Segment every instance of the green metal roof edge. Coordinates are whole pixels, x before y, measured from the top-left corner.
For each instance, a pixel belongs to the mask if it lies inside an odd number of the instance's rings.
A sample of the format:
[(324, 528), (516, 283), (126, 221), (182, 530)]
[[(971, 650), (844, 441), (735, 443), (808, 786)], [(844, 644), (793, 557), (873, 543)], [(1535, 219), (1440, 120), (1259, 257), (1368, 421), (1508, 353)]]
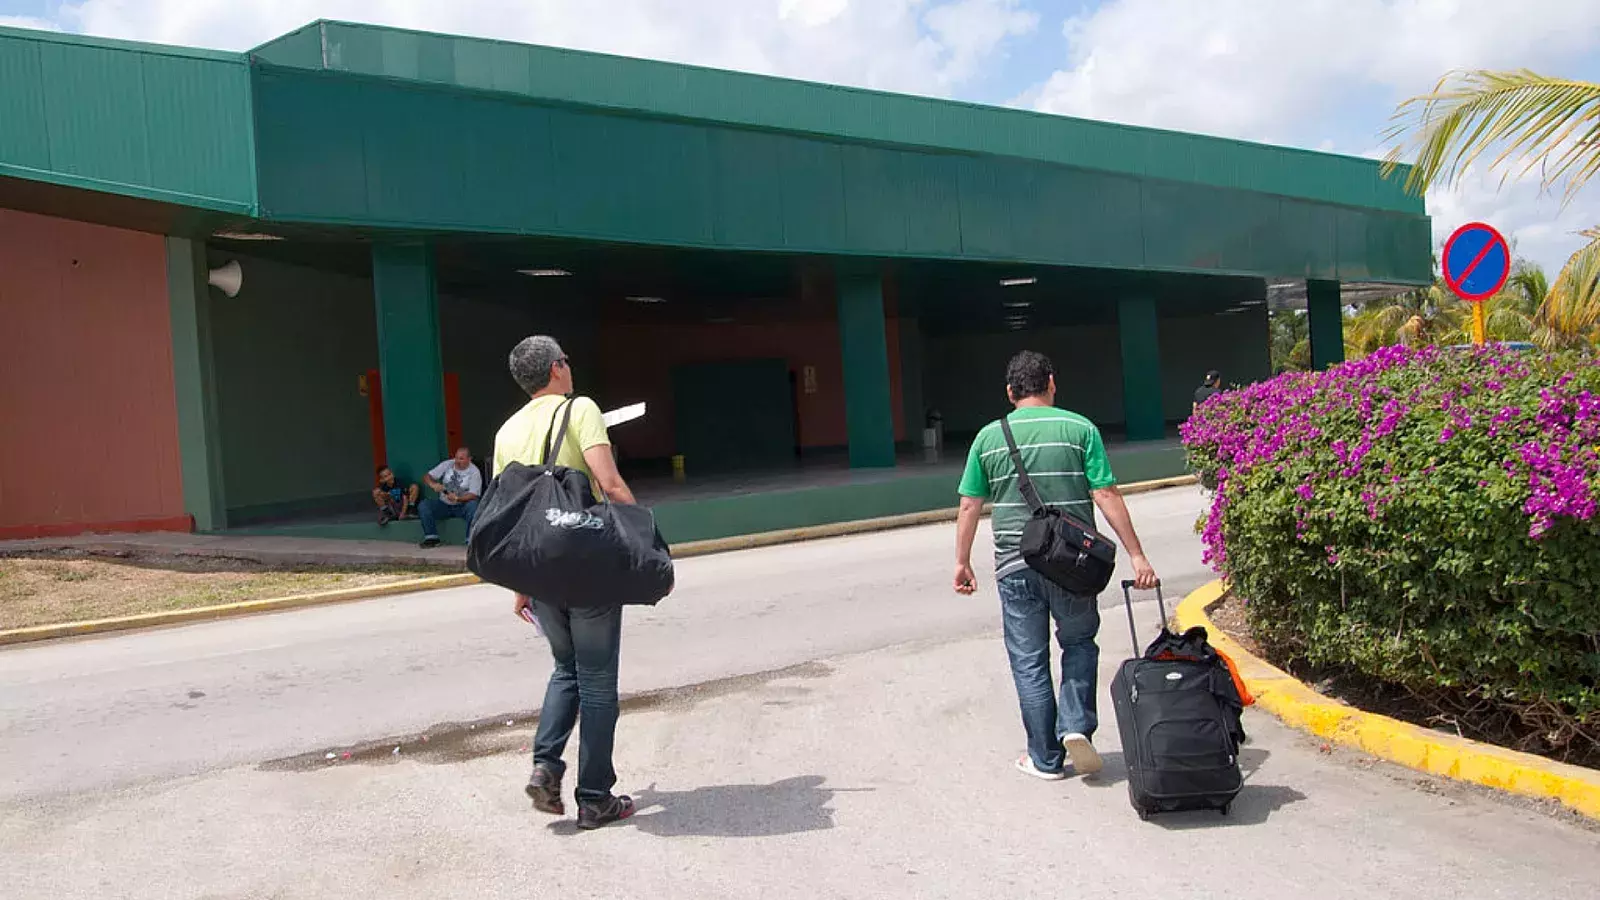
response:
[[(249, 50), (248, 57), (306, 31), (334, 26), (360, 31), (396, 33), (491, 46), (507, 46), (578, 59), (605, 60), (695, 72), (727, 79), (746, 79), (826, 93), (845, 93), (877, 100), (908, 100), (994, 116), (1068, 126), (1111, 129), (1178, 140), (1195, 141), (1244, 152), (1270, 151), (1364, 170), (1374, 178), (1398, 185), (1398, 201), (1370, 203), (1218, 183), (1128, 169), (1114, 170), (1037, 153), (995, 151), (943, 142), (919, 141), (889, 136), (874, 136), (722, 117), (712, 118), (636, 104), (604, 103), (551, 95), (503, 91), (440, 81), (320, 67), (336, 75), (376, 77), (470, 94), (492, 94), (599, 109), (645, 114), (670, 119), (715, 122), (739, 127), (978, 155), (1010, 157), (1164, 180), (1174, 180), (1297, 198), (1368, 210), (1426, 215), (1425, 200), (1402, 187), (1412, 166), (1402, 163), (1387, 180), (1380, 175), (1382, 161), (1366, 157), (1147, 126), (1141, 126), (960, 100), (881, 90), (561, 47), (331, 19), (320, 19)], [(262, 60), (271, 65), (295, 68), (292, 64)]]
[(248, 63), (248, 54), (154, 43), (105, 38), (56, 31), (0, 26), (0, 36), (24, 40), (81, 46), (222, 62), (234, 62), (243, 65)]
[[(382, 223), (372, 219), (350, 216), (256, 215), (266, 227), (276, 224), (343, 228), (371, 236), (382, 235), (389, 239), (401, 238), (426, 239), (465, 235), (505, 238), (540, 238), (608, 244), (632, 247), (668, 247), (689, 250), (714, 250), (777, 256), (894, 261), (931, 259), (925, 254), (907, 251), (866, 251), (842, 250), (822, 251), (803, 249), (783, 250), (715, 241), (651, 240), (620, 238), (610, 235), (579, 231), (553, 234), (496, 226), (453, 227), (438, 223)], [(965, 255), (959, 258), (941, 257), (936, 259), (953, 262), (1041, 267), (1047, 269), (1083, 269), (1185, 275), (1209, 275), (1239, 278), (1280, 279), (1314, 279), (1328, 277), (1298, 273), (1176, 266), (1139, 267), (1133, 270), (1123, 266), (1081, 263), (1068, 264), (1024, 256)], [(1434, 279), (1431, 273), (1414, 279), (1392, 274), (1350, 279), (1349, 283), (1374, 282), (1426, 287)], [(1405, 217), (1406, 213), (1367, 209), (1372, 214)]]
[(0, 176), (29, 181), (159, 202), (192, 209), (258, 218), (259, 196), (252, 197), (250, 203), (241, 203), (224, 199), (151, 188), (145, 186), (77, 176), (66, 173), (0, 163)]

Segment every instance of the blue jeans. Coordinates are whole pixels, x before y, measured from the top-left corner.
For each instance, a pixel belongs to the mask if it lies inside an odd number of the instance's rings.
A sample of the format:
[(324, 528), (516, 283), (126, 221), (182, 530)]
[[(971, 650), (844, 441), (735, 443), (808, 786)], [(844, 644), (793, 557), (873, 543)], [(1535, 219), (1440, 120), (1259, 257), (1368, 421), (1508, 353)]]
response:
[[(1030, 568), (999, 578), (998, 589), (1002, 605), (1004, 640), (1018, 696), (1030, 757), (1037, 768), (1050, 773), (1061, 771), (1065, 760), (1061, 738), (1074, 732), (1091, 738), (1097, 727), (1096, 699), (1099, 651), (1095, 639), (1100, 621), (1096, 597), (1070, 594)], [(1049, 628), (1053, 617), (1061, 653), (1062, 682), (1058, 701), (1052, 681)]]
[(616, 780), (613, 764), (614, 737), (619, 714), (618, 679), (622, 606), (574, 609), (536, 600), (532, 607), (549, 643), (555, 663), (541, 711), (533, 748), (534, 763), (547, 766), (558, 779), (567, 769), (562, 758), (568, 741), (581, 715), (576, 797), (580, 803), (601, 801), (609, 797)]
[(472, 500), (462, 504), (449, 504), (437, 498), (428, 498), (421, 503), (418, 510), (424, 537), (438, 537), (437, 519), (461, 518), (465, 520), (469, 535), (478, 507), (478, 500)]

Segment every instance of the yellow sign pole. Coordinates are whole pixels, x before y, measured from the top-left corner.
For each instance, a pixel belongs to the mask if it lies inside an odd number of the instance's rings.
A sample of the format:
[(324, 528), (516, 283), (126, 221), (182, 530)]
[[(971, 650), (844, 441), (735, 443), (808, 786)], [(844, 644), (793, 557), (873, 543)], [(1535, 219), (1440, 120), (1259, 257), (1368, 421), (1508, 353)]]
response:
[(1486, 313), (1483, 301), (1472, 303), (1473, 311), (1473, 322), (1472, 326), (1474, 343), (1479, 346), (1484, 346), (1486, 342)]

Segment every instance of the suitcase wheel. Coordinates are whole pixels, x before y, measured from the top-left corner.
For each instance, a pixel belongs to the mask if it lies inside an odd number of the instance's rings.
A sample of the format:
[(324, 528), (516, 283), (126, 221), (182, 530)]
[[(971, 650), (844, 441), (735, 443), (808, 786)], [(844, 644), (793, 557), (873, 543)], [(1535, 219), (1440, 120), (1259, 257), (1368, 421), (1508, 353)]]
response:
[(1137, 812), (1140, 820), (1146, 822), (1150, 820), (1151, 814), (1149, 810), (1141, 808), (1137, 810)]
[(1218, 810), (1220, 815), (1225, 817), (1229, 815), (1231, 806), (1231, 802), (1230, 804), (1225, 804)]

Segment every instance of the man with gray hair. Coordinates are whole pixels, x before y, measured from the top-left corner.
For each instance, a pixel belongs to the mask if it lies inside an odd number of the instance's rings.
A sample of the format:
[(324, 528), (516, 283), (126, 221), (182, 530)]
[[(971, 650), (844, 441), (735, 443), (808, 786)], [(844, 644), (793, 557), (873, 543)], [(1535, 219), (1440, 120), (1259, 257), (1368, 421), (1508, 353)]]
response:
[[(618, 678), (622, 609), (615, 603), (578, 608), (517, 595), (513, 611), (520, 617), (534, 616), (547, 637), (555, 661), (533, 746), (534, 768), (526, 789), (537, 810), (556, 815), (565, 814), (562, 787), (564, 749), (580, 717), (578, 775), (576, 792), (578, 828), (591, 830), (633, 815), (633, 799), (610, 793), (617, 779), (613, 767), (614, 734), (618, 718)], [(573, 377), (568, 358), (554, 339), (543, 335), (525, 338), (510, 353), (511, 376), (532, 399), (502, 425), (495, 440), (493, 472), (496, 476), (511, 463), (560, 465), (586, 473), (596, 491), (615, 503), (634, 504), (634, 497), (616, 468), (601, 411), (591, 398), (577, 397), (570, 401), (570, 423), (555, 460), (543, 459), (546, 436), (558, 426), (557, 415), (573, 390)]]

